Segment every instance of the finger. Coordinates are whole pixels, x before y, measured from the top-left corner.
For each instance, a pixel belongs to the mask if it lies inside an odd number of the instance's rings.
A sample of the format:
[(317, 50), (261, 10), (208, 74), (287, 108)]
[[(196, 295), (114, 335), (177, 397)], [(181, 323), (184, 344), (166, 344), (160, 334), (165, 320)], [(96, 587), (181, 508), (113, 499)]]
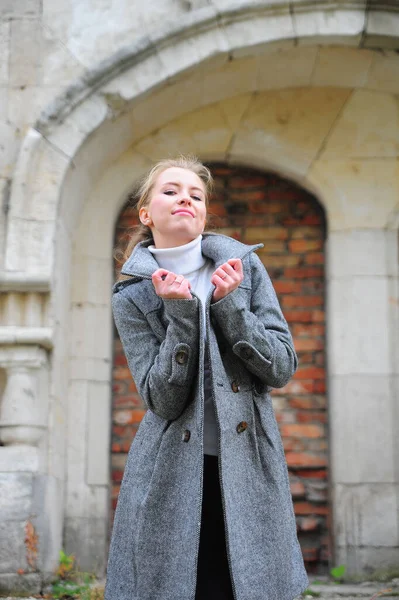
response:
[(179, 291), (183, 294), (187, 295), (187, 297), (191, 297), (190, 289), (191, 287), (190, 283), (188, 280), (184, 280), (180, 286)]
[(237, 274), (233, 267), (230, 264), (226, 263), (222, 265), (221, 268), (225, 274), (226, 277), (230, 277), (234, 279), (234, 280), (237, 279)]
[(231, 259), (230, 258), (227, 262), (235, 271), (241, 275), (243, 275), (243, 268), (241, 259), (235, 258)]
[(158, 268), (152, 275), (152, 279), (155, 280), (159, 281), (163, 279), (163, 277), (169, 272), (164, 269)]
[(175, 283), (176, 279), (176, 274), (172, 272), (168, 272), (164, 280), (165, 285), (170, 286), (171, 286)]
[(214, 275), (215, 281), (215, 285), (217, 285), (219, 287), (224, 287), (230, 285), (230, 283), (232, 282), (228, 281), (228, 278), (226, 274), (222, 275), (217, 272), (215, 272)]

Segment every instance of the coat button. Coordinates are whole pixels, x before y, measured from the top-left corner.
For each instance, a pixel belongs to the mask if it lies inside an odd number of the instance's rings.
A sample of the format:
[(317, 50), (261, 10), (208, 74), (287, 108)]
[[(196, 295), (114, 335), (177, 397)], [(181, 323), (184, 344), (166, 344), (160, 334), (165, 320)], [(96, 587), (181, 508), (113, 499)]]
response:
[(238, 424), (236, 429), (238, 433), (240, 433), (244, 432), (247, 428), (247, 422), (243, 421)]
[(182, 437), (182, 441), (184, 442), (188, 442), (190, 440), (191, 434), (190, 430), (185, 430), (183, 433)]
[(187, 352), (182, 350), (182, 351), (177, 352), (175, 356), (175, 359), (178, 364), (182, 365), (186, 364), (188, 356)]
[(236, 393), (240, 391), (240, 386), (238, 382), (237, 381), (233, 381), (231, 385), (231, 388), (234, 393)]
[(246, 359), (247, 360), (251, 359), (253, 356), (253, 352), (250, 348), (246, 347), (243, 347), (240, 352), (242, 358)]

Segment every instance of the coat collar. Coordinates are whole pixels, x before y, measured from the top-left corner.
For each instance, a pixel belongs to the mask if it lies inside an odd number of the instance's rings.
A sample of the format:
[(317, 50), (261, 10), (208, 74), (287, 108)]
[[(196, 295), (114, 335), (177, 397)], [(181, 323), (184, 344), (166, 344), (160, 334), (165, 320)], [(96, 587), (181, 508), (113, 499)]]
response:
[[(231, 258), (242, 258), (251, 252), (263, 247), (263, 244), (249, 245), (245, 244), (227, 236), (220, 234), (208, 232), (203, 234), (202, 245), (202, 253), (207, 257), (214, 261), (216, 268)], [(141, 278), (149, 279), (154, 271), (158, 268), (158, 264), (154, 257), (148, 250), (148, 246), (153, 243), (151, 239), (137, 244), (132, 253), (121, 269), (121, 274)]]

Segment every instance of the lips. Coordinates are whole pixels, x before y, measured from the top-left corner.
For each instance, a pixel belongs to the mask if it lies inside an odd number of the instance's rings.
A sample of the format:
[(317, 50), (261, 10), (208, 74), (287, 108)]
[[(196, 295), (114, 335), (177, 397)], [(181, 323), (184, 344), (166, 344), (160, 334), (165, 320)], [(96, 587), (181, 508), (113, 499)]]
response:
[(192, 213), (188, 210), (184, 209), (181, 209), (176, 211), (172, 214), (185, 214), (189, 215), (194, 218), (194, 214)]

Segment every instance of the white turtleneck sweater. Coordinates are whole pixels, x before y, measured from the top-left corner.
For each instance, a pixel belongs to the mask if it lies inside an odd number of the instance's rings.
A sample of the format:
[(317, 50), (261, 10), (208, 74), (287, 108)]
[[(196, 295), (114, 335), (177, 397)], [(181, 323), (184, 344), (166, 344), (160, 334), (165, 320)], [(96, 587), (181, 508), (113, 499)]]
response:
[[(190, 281), (191, 289), (199, 298), (205, 321), (205, 303), (212, 285), (210, 280), (214, 270), (214, 265), (213, 261), (203, 256), (201, 249), (202, 234), (186, 245), (176, 247), (159, 249), (152, 245), (147, 248), (153, 255), (160, 267), (173, 272), (178, 275), (182, 275)], [(204, 454), (218, 455), (218, 430), (212, 396), (210, 374), (206, 350), (204, 369)], [(203, 332), (206, 338), (205, 327)]]

